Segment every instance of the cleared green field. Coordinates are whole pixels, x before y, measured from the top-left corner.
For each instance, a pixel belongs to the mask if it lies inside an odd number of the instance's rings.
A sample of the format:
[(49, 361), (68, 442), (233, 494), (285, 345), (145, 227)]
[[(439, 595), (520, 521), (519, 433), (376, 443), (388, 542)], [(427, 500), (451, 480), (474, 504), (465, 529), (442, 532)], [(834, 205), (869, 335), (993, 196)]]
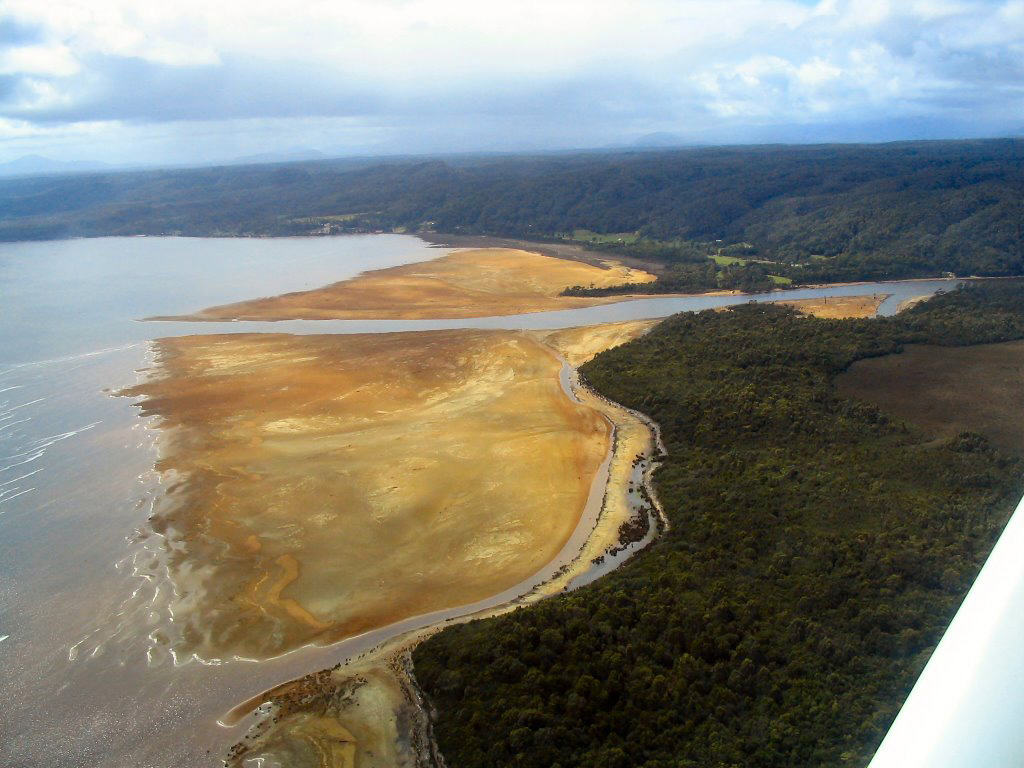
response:
[(716, 255), (709, 255), (709, 258), (719, 266), (730, 266), (737, 265), (744, 266), (748, 264), (750, 260), (735, 257)]
[(636, 242), (640, 238), (636, 234), (631, 232), (603, 234), (584, 229), (575, 229), (571, 235), (571, 239), (579, 241), (598, 243), (614, 243), (631, 244)]
[(317, 217), (327, 221), (342, 222), (351, 221), (367, 214), (357, 212), (355, 213), (350, 213)]
[(291, 219), (291, 221), (304, 224), (341, 223), (352, 222), (369, 214), (360, 212), (354, 212), (352, 213), (304, 217)]

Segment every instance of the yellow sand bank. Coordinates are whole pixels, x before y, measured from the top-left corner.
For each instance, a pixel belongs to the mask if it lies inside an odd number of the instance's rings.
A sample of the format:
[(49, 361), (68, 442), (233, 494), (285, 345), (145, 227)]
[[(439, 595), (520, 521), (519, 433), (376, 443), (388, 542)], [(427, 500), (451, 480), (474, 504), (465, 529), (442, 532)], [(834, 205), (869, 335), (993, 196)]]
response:
[(627, 283), (641, 283), (656, 280), (654, 275), (609, 261), (605, 269), (585, 263), (550, 257), (522, 250), (492, 248), (458, 251), (431, 261), (368, 272), (351, 279), (317, 289), (209, 308), (189, 316), (153, 318), (190, 320), (381, 319), (462, 318), (505, 315), (582, 307), (622, 300), (623, 297), (567, 297), (558, 295), (566, 288), (577, 285), (602, 287)]
[[(393, 638), (367, 657), (333, 670), (326, 670), (268, 692), (247, 704), (252, 708), (262, 701), (271, 702), (272, 707), (259, 721), (245, 742), (240, 742), (230, 756), (230, 765), (241, 767), (245, 761), (261, 757), (269, 762), (281, 761), (299, 768), (331, 768), (349, 765), (339, 758), (331, 763), (333, 739), (324, 721), (332, 721), (354, 735), (360, 768), (381, 768), (428, 763), (430, 750), (427, 722), (410, 673), (409, 650), (440, 627), (434, 626)], [(616, 449), (609, 468), (608, 485), (599, 519), (575, 561), (551, 580), (523, 597), (473, 614), (474, 619), (502, 613), (517, 605), (526, 605), (562, 591), (575, 577), (589, 569), (592, 560), (617, 544), (620, 525), (632, 516), (627, 495), (635, 455), (651, 455), (655, 447), (650, 430), (632, 413), (583, 389), (576, 392), (587, 406), (606, 415), (615, 425)], [(532, 336), (579, 365), (606, 349), (646, 333), (658, 321), (640, 321), (536, 333)], [(338, 696), (347, 687), (355, 691), (352, 695)]]
[(773, 303), (795, 308), (801, 313), (821, 318), (832, 319), (860, 318), (873, 317), (877, 314), (878, 308), (890, 294), (874, 294), (861, 296), (830, 297), (821, 299), (805, 299), (786, 301), (777, 301)]
[(143, 395), (142, 411), (163, 418), (161, 470), (177, 480), (152, 526), (168, 537), (168, 566), (177, 594), (168, 642), (178, 651), (209, 657), (274, 655), (310, 642), (331, 642), (411, 616), (492, 596), (532, 575), (555, 556), (577, 524), (595, 474), (609, 448), (609, 427), (596, 409), (569, 401), (559, 386), (560, 360), (543, 343), (523, 332), (443, 331), (439, 332), (344, 336), (294, 336), (267, 334), (186, 337), (159, 341), (157, 375), (126, 394)]
[(654, 319), (603, 324), (536, 333), (537, 337), (554, 347), (574, 368), (587, 362), (601, 352), (613, 348), (644, 335), (662, 320)]

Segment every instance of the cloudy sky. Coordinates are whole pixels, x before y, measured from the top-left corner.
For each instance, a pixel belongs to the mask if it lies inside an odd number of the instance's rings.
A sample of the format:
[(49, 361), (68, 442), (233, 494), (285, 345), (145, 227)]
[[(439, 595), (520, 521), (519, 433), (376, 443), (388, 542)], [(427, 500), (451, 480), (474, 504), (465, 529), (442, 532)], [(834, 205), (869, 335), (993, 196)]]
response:
[(84, 159), (116, 163), (196, 163), (309, 147), (332, 155), (409, 152), (537, 150), (626, 144), (658, 131), (695, 143), (900, 139), (1024, 134), (1024, 0), (818, 0), (505, 0), (244, 0), (0, 0), (0, 163), (34, 152), (63, 160)]

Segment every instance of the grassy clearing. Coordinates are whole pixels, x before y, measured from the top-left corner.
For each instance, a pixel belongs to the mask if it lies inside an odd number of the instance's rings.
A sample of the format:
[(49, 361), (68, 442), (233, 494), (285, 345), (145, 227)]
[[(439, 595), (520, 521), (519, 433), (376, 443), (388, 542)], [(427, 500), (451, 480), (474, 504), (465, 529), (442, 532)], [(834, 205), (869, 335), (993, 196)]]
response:
[(746, 266), (750, 261), (742, 258), (718, 255), (709, 255), (709, 257), (717, 266), (735, 266), (733, 265)]
[(1019, 403), (1024, 376), (1024, 342), (1014, 342), (955, 348), (921, 345), (908, 346), (903, 353), (858, 361), (837, 379), (837, 388), (842, 395), (868, 401), (938, 438), (949, 439), (964, 431), (979, 432), (999, 448), (1017, 454), (1024, 454), (1024, 416)]
[(332, 215), (317, 217), (321, 220), (335, 222), (345, 222), (352, 221), (367, 214), (364, 213), (356, 212), (355, 213), (351, 213)]
[(639, 238), (638, 234), (629, 232), (604, 234), (585, 229), (575, 229), (571, 236), (572, 240), (594, 243), (608, 243), (631, 244), (635, 243)]

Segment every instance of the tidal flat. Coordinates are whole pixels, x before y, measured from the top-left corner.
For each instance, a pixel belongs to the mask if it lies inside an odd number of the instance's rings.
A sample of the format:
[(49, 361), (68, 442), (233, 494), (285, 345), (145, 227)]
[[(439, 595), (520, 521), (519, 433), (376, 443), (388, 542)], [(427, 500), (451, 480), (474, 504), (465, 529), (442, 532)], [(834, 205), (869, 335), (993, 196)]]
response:
[[(0, 539), (8, 589), (2, 606), (19, 622), (4, 629), (5, 691), (10, 705), (0, 712), (0, 763), (15, 765), (213, 765), (247, 729), (249, 717), (227, 729), (218, 723), (226, 713), (276, 687), (351, 658), (335, 675), (339, 683), (352, 674), (369, 679), (340, 719), (356, 741), (361, 767), (389, 764), (379, 744), (351, 715), (372, 716), (377, 677), (356, 664), (373, 661), (363, 654), (396, 631), (393, 624), (330, 646), (309, 626), (310, 645), (282, 657), (253, 663), (234, 661), (219, 635), (201, 648), (225, 663), (213, 666), (168, 657), (168, 647), (185, 653), (201, 645), (190, 624), (209, 603), (204, 588), (222, 575), (237, 575), (250, 553), (215, 546), (217, 529), (232, 520), (202, 522), (197, 508), (187, 538), (169, 522), (187, 522), (181, 509), (195, 477), (167, 470), (159, 482), (152, 470), (158, 446), (164, 453), (189, 430), (154, 429), (128, 398), (105, 394), (131, 386), (136, 368), (148, 367), (147, 385), (162, 375), (150, 358), (162, 345), (148, 343), (156, 336), (269, 331), (320, 335), (393, 331), (440, 330), (439, 325), (535, 330), (536, 341), (559, 349), (574, 364), (583, 361), (597, 333), (624, 340), (621, 327), (596, 324), (772, 298), (853, 294), (892, 292), (881, 313), (905, 297), (952, 286), (952, 281), (845, 286), (748, 297), (649, 298), (567, 311), (488, 319), (360, 321), (280, 324), (140, 323), (133, 319), (147, 315), (181, 315), (194, 309), (290, 291), (307, 291), (363, 272), (432, 259), (445, 253), (401, 234), (329, 238), (262, 239), (118, 238), (7, 245), (2, 254), (10, 311), (2, 353), (5, 397), (20, 423), (4, 430), (6, 456), (49, 445), (27, 469), (11, 468)], [(486, 611), (506, 610), (597, 577), (629, 555), (607, 556), (601, 567), (590, 564), (618, 542), (618, 529), (637, 503), (626, 496), (638, 473), (632, 458), (651, 447), (652, 435), (641, 419), (583, 389), (578, 397), (614, 422), (616, 455), (595, 471), (585, 514), (562, 551), (528, 582), (544, 584), (511, 604), (505, 596), (523, 594), (520, 584), (485, 598)], [(210, 483), (238, 484), (246, 477), (228, 464), (199, 468)], [(280, 584), (290, 562), (269, 559), (269, 587), (280, 586), (279, 602), (292, 598), (292, 586)], [(292, 534), (284, 524), (269, 528), (268, 541), (281, 549)], [(445, 616), (482, 615), (478, 607), (461, 605), (443, 612)], [(315, 730), (296, 713), (299, 735), (312, 745)], [(296, 385), (282, 376), (265, 383), (269, 390)], [(437, 613), (408, 620), (404, 626), (425, 627)], [(290, 747), (280, 740), (269, 753), (284, 755)], [(182, 623), (167, 621), (169, 600)], [(596, 525), (590, 501), (603, 501)], [(579, 555), (556, 579), (570, 551)], [(64, 276), (73, 272), (87, 282), (68, 284)], [(301, 586), (311, 573), (300, 569), (294, 585)], [(321, 498), (309, 502), (311, 526)], [(322, 473), (323, 462), (313, 461), (310, 474)], [(279, 502), (268, 494), (268, 516)], [(269, 637), (266, 648), (288, 646)], [(284, 612), (283, 625), (300, 620)], [(321, 622), (314, 609), (295, 601)], [(573, 376), (561, 367), (563, 384)]]
[(812, 299), (783, 300), (772, 302), (784, 306), (790, 307), (804, 314), (825, 319), (874, 318), (878, 313), (879, 308), (891, 294), (886, 293), (876, 294), (869, 295), (828, 297)]
[(406, 618), (487, 598), (527, 578), (554, 558), (577, 526), (596, 472), (610, 449), (610, 425), (596, 409), (568, 398), (559, 381), (563, 361), (527, 332), (443, 331), (437, 332), (336, 336), (294, 336), (274, 334), (194, 336), (159, 341), (154, 374), (124, 394), (141, 397), (142, 413), (159, 417), (161, 436), (160, 472), (168, 479), (168, 494), (150, 524), (166, 540), (166, 565), (176, 594), (165, 640), (178, 656), (194, 654), (204, 659), (271, 657), (310, 643), (327, 644)]
[(578, 308), (621, 301), (623, 297), (561, 297), (562, 290), (577, 285), (601, 287), (655, 281), (655, 275), (609, 260), (602, 267), (505, 247), (456, 251), (430, 261), (367, 272), (350, 279), (315, 289), (250, 300), (205, 309), (190, 315), (151, 318), (161, 320), (215, 321), (236, 320), (413, 319), (444, 319), (495, 316)]
[[(622, 547), (622, 526), (646, 512), (641, 483), (649, 488), (650, 456), (662, 447), (652, 425), (639, 416), (579, 385), (563, 366), (559, 374), (572, 401), (601, 414), (613, 427), (613, 450), (595, 474), (599, 492), (597, 510), (589, 510), (557, 558), (564, 564), (527, 591), (513, 590), (481, 607), (466, 606), (444, 621), (397, 633), (364, 655), (331, 669), (324, 669), (279, 686), (238, 705), (225, 719), (232, 724), (249, 722), (248, 732), (227, 754), (228, 765), (243, 767), (258, 761), (304, 768), (389, 768), (430, 764), (434, 746), (426, 707), (416, 683), (409, 652), (422, 641), (448, 624), (500, 614), (576, 587), (617, 566), (647, 542)], [(526, 334), (535, 342), (575, 367), (602, 351), (647, 333), (658, 321), (640, 321)], [(646, 510), (655, 519), (664, 519), (659, 507)]]

